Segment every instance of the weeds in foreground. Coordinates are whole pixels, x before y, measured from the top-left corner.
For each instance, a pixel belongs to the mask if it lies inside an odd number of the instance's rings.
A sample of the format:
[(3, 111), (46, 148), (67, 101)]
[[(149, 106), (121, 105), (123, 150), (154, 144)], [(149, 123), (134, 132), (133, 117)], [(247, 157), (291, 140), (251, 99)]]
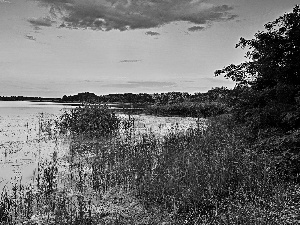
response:
[[(37, 188), (30, 188), (16, 185), (11, 193), (2, 192), (0, 203), (1, 222), (7, 224), (18, 222), (23, 222), (29, 224), (160, 224), (164, 223), (175, 224), (288, 224), (296, 221), (295, 216), (297, 211), (291, 209), (299, 203), (299, 185), (289, 185), (294, 188), (294, 197), (290, 198), (289, 190), (280, 181), (277, 176), (274, 161), (263, 151), (257, 151), (248, 143), (246, 131), (241, 127), (233, 126), (229, 119), (223, 120), (210, 120), (207, 129), (190, 129), (186, 132), (172, 131), (162, 139), (158, 138), (152, 133), (137, 135), (129, 129), (133, 128), (129, 125), (125, 132), (119, 133), (115, 132), (109, 135), (93, 137), (84, 134), (72, 135), (72, 140), (70, 145), (69, 170), (62, 174), (57, 169), (55, 161), (40, 165), (40, 174)], [(287, 202), (292, 202), (290, 206), (282, 206)]]

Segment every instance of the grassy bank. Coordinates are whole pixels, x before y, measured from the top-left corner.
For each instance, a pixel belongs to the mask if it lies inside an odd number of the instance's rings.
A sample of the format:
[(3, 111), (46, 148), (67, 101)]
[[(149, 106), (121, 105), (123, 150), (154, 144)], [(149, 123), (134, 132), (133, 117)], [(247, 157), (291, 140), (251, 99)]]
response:
[[(138, 135), (134, 131), (131, 121), (126, 120), (120, 121), (112, 114), (99, 106), (88, 106), (63, 115), (58, 125), (61, 131), (68, 131), (71, 136), (70, 152), (67, 158), (69, 169), (60, 172), (55, 154), (50, 162), (40, 163), (37, 178), (37, 187), (15, 184), (13, 190), (2, 190), (0, 205), (1, 224), (14, 224), (22, 222), (24, 224), (186, 224), (295, 224), (299, 210), (299, 185), (283, 182), (277, 167), (278, 161), (267, 152), (249, 142), (249, 137), (246, 127), (236, 125), (230, 117), (221, 117), (208, 120), (206, 129), (190, 129), (184, 132), (173, 129), (162, 138), (150, 132)], [(98, 124), (100, 118), (102, 123)]]

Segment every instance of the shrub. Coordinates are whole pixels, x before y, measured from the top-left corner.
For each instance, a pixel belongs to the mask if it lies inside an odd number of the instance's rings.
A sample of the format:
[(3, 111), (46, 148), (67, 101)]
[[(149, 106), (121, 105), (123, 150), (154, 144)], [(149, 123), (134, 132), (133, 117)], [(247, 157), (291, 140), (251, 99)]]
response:
[(203, 118), (215, 116), (229, 112), (228, 111), (228, 109), (225, 104), (216, 102), (197, 103), (193, 102), (183, 102), (181, 103), (175, 103), (163, 105), (158, 105), (158, 104), (147, 107), (146, 112), (150, 114), (168, 116), (180, 116), (201, 117), (205, 117)]
[(86, 104), (81, 106), (80, 106), (70, 110), (63, 113), (60, 119), (61, 119), (60, 125), (61, 131), (69, 131), (73, 135), (83, 135), (91, 137), (97, 137), (106, 136), (111, 134), (119, 128), (120, 121), (113, 112), (110, 111), (106, 105), (96, 104)]

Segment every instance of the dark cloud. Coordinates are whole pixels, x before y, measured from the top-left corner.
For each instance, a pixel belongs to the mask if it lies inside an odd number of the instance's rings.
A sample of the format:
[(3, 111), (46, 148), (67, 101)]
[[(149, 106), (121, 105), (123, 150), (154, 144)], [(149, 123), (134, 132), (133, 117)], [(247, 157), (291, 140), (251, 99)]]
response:
[(145, 29), (158, 27), (168, 23), (180, 21), (190, 22), (199, 25), (211, 24), (213, 22), (227, 21), (236, 18), (236, 15), (231, 13), (233, 7), (228, 5), (215, 5), (209, 2), (211, 0), (34, 0), (49, 8), (49, 11), (52, 17), (58, 18), (64, 26), (72, 28), (89, 28), (97, 30), (106, 30), (116, 29), (122, 31), (130, 29)]
[(112, 84), (104, 85), (105, 87), (109, 87), (126, 88), (144, 88), (161, 87), (175, 87), (176, 85), (176, 83), (172, 82), (168, 82), (150, 81), (129, 81), (126, 83)]
[(41, 28), (39, 27), (51, 27), (53, 22), (49, 17), (43, 17), (39, 18), (29, 18), (28, 21), (29, 22), (34, 26), (35, 30), (40, 30)]
[(120, 61), (120, 63), (131, 63), (140, 62), (143, 60), (124, 60)]
[(25, 35), (25, 39), (26, 37), (27, 39), (35, 41), (36, 39), (34, 36), (30, 35)]
[(144, 34), (154, 36), (160, 35), (160, 33), (151, 31), (148, 31)]
[(206, 28), (205, 27), (199, 26), (194, 26), (189, 28), (188, 27), (188, 31), (193, 32), (198, 31), (202, 31)]

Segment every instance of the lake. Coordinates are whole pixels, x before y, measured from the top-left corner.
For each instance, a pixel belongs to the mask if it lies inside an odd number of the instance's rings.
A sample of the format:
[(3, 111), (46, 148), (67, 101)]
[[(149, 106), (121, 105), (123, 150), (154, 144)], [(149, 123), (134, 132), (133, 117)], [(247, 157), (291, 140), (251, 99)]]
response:
[(56, 103), (46, 102), (9, 101), (0, 101), (0, 191), (5, 187), (10, 188), (12, 184), (17, 182), (28, 183), (34, 181), (34, 175), (39, 161), (49, 159), (55, 150), (60, 149), (60, 156), (69, 147), (61, 140), (57, 141), (45, 139), (40, 129), (39, 123), (52, 120), (61, 114), (63, 109), (66, 109), (74, 107), (69, 105)]

